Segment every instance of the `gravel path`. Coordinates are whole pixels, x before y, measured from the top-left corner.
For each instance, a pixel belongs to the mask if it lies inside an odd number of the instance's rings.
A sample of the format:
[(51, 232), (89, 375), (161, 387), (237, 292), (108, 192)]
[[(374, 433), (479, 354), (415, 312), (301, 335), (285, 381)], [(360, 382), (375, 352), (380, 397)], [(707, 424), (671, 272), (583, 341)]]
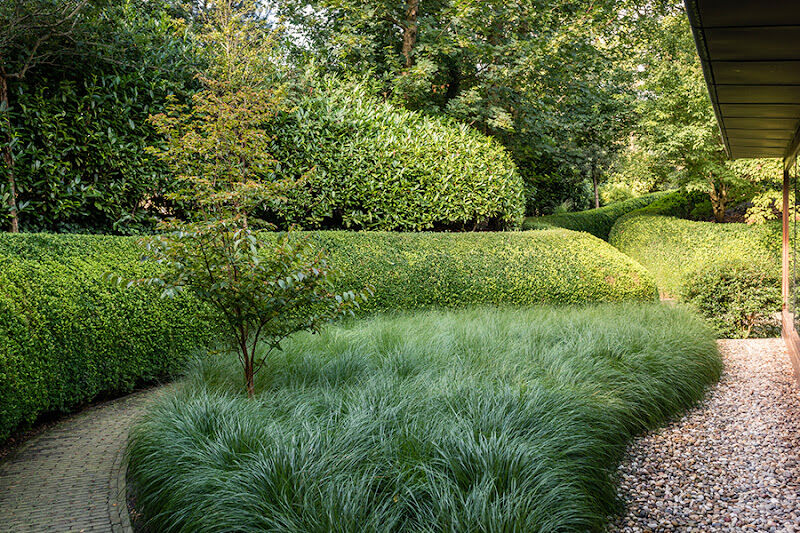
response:
[(42, 532), (46, 531), (124, 533), (132, 531), (129, 519), (126, 498), (124, 448), (129, 428), (134, 417), (143, 412), (150, 401), (165, 389), (159, 388), (140, 392), (92, 407), (54, 426), (24, 444), (0, 463), (0, 533)]
[(640, 439), (631, 446), (628, 457), (620, 469), (620, 494), (628, 507), (625, 515), (617, 519), (610, 532), (651, 532), (670, 531), (693, 532), (800, 532), (800, 389), (794, 379), (788, 355), (781, 339), (718, 341), (727, 367), (723, 378), (700, 407), (667, 427)]

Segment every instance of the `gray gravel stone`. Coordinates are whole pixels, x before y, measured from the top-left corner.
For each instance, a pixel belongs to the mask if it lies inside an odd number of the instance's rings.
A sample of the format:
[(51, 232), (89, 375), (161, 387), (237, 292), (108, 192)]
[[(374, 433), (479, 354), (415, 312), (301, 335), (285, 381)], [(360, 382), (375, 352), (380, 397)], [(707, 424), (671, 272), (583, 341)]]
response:
[(672, 531), (733, 532), (771, 531), (782, 533), (800, 532), (800, 388), (794, 378), (786, 349), (781, 339), (719, 340), (726, 368), (723, 378), (699, 407), (663, 429), (640, 438), (630, 447), (627, 458), (619, 468), (620, 496), (628, 508), (623, 516), (615, 517), (609, 531), (616, 533), (635, 533)]

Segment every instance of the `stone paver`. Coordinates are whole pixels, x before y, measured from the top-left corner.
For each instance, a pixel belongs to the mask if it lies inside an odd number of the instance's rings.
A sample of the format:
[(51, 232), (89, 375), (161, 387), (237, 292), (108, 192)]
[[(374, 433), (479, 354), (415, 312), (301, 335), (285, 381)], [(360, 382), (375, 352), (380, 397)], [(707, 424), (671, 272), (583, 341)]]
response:
[(787, 533), (800, 532), (800, 391), (793, 377), (788, 354), (782, 339), (718, 341), (727, 367), (721, 381), (710, 393), (701, 406), (675, 422), (636, 441), (631, 447), (627, 458), (620, 467), (620, 495), (627, 505), (627, 513), (616, 519), (609, 531), (621, 533), (656, 533), (677, 531), (691, 533), (720, 532), (764, 532)]
[(162, 390), (156, 389), (141, 392), (116, 400), (98, 405), (68, 419), (24, 444), (0, 464), (0, 532), (15, 533), (52, 531), (67, 532), (132, 532), (126, 504), (124, 448), (129, 428), (135, 416), (143, 411), (147, 403)]

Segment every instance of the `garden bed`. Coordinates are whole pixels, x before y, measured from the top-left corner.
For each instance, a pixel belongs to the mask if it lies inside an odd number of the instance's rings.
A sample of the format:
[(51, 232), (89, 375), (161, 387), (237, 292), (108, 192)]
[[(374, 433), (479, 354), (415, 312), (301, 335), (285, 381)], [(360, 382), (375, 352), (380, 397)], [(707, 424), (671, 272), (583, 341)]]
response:
[(489, 309), (376, 317), (326, 329), (321, 335), (298, 334), (258, 374), (255, 401), (246, 400), (236, 356), (209, 357), (194, 368), (179, 391), (152, 408), (133, 430), (129, 446), (130, 476), (137, 493), (137, 508), (154, 531), (499, 531), (585, 531), (600, 528), (617, 505), (613, 473), (629, 441), (642, 430), (655, 427), (697, 402), (720, 374), (721, 364), (712, 334), (700, 319), (677, 308), (643, 304), (578, 308)]

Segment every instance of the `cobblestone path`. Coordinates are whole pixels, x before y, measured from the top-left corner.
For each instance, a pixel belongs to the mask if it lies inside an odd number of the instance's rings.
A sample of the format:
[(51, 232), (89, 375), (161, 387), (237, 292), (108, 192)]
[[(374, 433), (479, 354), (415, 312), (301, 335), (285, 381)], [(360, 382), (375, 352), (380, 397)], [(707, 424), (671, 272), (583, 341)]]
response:
[(0, 532), (16, 533), (54, 531), (65, 532), (131, 532), (126, 501), (123, 453), (129, 427), (133, 419), (161, 389), (152, 389), (92, 407), (68, 419), (25, 443), (0, 464)]

